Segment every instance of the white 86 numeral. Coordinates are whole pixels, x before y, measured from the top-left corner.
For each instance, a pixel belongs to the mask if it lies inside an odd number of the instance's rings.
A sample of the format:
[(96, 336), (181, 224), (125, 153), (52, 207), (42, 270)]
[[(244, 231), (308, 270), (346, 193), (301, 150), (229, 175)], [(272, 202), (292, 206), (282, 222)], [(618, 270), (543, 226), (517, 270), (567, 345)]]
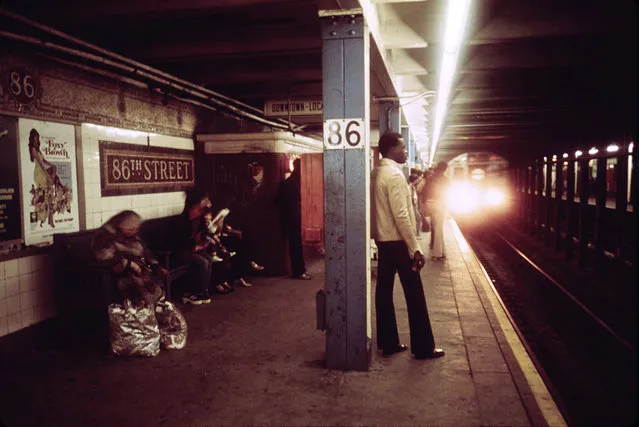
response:
[(21, 80), (21, 75), (16, 71), (10, 73), (10, 91), (16, 96), (23, 94), (28, 98), (33, 98), (35, 95), (35, 89), (32, 83), (32, 75), (26, 74)]

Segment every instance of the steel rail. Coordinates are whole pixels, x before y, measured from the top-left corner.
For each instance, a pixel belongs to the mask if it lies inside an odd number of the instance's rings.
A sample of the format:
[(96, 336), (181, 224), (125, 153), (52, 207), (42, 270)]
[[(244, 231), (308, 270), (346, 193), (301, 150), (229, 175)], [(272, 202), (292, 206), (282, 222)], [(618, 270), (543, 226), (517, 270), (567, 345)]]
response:
[(552, 283), (584, 311), (601, 326), (611, 334), (615, 338), (631, 351), (634, 351), (633, 346), (621, 337), (609, 326), (573, 295), (552, 277), (544, 271), (502, 235), (495, 230), (495, 234), (498, 236), (532, 267), (536, 270)]

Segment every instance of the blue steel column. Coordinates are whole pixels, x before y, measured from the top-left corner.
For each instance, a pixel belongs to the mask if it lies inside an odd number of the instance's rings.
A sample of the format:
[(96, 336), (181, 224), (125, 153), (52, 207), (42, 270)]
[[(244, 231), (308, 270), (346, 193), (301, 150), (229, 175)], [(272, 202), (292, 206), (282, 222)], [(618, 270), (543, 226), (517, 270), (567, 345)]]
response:
[(369, 136), (369, 33), (360, 10), (345, 14), (341, 12), (321, 12), (323, 47), (323, 120), (350, 118), (364, 120), (362, 132), (363, 143), (356, 149), (328, 149), (324, 151), (325, 242), (326, 338), (326, 364), (328, 368), (361, 371), (368, 370), (370, 358), (371, 330), (370, 311), (370, 256), (369, 233), (370, 229), (369, 212), (370, 205), (369, 156), (370, 151)]

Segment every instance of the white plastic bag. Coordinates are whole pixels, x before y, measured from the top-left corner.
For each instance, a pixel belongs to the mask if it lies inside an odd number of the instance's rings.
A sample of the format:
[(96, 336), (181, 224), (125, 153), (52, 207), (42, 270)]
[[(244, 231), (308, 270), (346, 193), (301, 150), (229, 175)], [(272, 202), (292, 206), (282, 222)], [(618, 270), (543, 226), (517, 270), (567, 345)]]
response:
[(172, 302), (162, 299), (156, 305), (155, 310), (160, 332), (160, 343), (163, 349), (181, 349), (185, 346), (187, 338), (187, 325), (184, 316)]
[(155, 312), (153, 308), (146, 305), (139, 307), (133, 307), (129, 301), (125, 301), (124, 305), (116, 304), (111, 304), (109, 307), (110, 341), (113, 354), (123, 356), (156, 356), (160, 350), (160, 334), (159, 327)]

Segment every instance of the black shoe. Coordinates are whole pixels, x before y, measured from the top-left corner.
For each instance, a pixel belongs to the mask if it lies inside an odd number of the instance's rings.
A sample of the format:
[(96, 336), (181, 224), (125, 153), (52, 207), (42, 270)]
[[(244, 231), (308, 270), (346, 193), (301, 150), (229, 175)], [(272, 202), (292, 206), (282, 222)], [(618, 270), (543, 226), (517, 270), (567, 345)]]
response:
[(444, 350), (439, 348), (435, 348), (431, 353), (423, 354), (415, 354), (414, 357), (417, 360), (433, 359), (443, 357), (445, 354)]
[(405, 345), (401, 344), (397, 345), (394, 349), (388, 350), (383, 350), (382, 352), (384, 356), (391, 356), (397, 353), (403, 352), (407, 350), (409, 348)]

